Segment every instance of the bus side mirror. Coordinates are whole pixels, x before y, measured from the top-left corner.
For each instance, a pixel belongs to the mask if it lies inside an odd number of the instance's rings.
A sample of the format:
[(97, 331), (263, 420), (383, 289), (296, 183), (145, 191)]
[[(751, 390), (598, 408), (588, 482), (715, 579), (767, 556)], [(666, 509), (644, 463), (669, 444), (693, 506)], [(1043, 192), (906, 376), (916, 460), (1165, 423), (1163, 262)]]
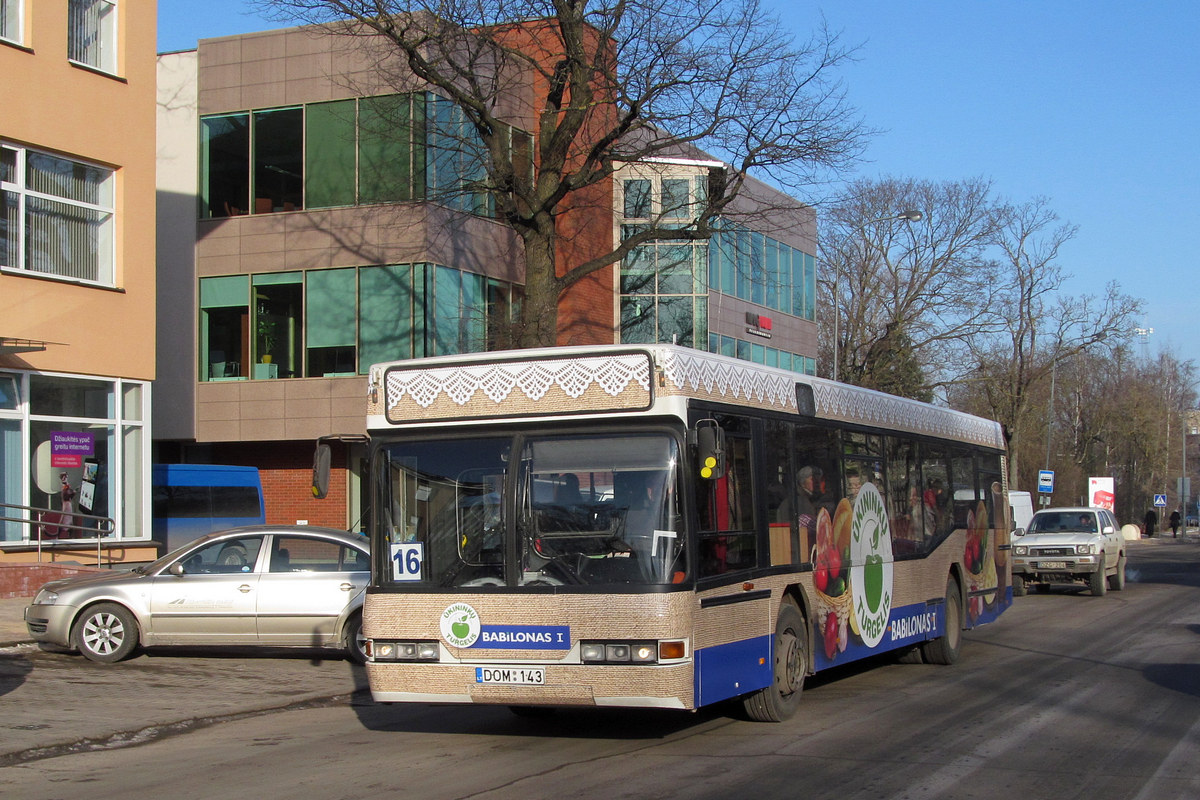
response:
[(726, 458), (725, 435), (723, 429), (713, 419), (705, 419), (697, 422), (696, 431), (698, 475), (702, 478), (708, 480), (718, 479), (724, 475), (726, 467)]
[(312, 493), (315, 499), (325, 499), (329, 488), (331, 461), (331, 447), (325, 443), (318, 443), (314, 455), (312, 481)]

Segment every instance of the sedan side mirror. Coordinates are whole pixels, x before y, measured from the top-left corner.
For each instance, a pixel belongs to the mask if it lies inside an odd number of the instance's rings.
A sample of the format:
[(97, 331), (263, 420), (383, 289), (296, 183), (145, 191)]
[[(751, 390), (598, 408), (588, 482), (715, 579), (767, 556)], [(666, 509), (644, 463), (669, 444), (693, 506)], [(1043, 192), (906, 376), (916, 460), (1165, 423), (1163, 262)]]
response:
[(185, 570), (182, 563), (178, 561), (172, 564), (171, 564), (168, 570), (172, 575), (179, 577), (184, 575), (186, 571)]

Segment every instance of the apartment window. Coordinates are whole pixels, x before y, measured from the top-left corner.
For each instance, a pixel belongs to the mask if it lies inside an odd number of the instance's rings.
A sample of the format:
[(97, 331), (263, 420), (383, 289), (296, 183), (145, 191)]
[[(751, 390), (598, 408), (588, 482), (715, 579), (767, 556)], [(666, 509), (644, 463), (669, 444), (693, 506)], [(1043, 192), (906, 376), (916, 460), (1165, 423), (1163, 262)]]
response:
[(484, 351), (507, 330), (511, 314), (519, 304), (519, 288), (476, 274), (434, 264), (415, 263), (200, 278), (199, 284), (200, 326), (200, 381), (254, 380), (363, 374), (372, 363), (430, 355)]
[(303, 112), (300, 107), (256, 112), (253, 116), (253, 191), (256, 213), (297, 210), (303, 208), (303, 180), (302, 176), (303, 148)]
[(662, 213), (665, 218), (678, 219), (687, 218), (690, 201), (689, 194), (689, 181), (685, 179), (663, 179), (661, 185), (661, 193), (660, 198)]
[(72, 61), (111, 73), (117, 73), (116, 47), (117, 15), (116, 3), (109, 0), (68, 0), (68, 57)]
[[(626, 343), (675, 343), (692, 347), (703, 347), (707, 334), (707, 289), (703, 265), (706, 260), (707, 243), (661, 241), (636, 247), (623, 261), (621, 271), (621, 342)], [(634, 235), (640, 227), (636, 225), (623, 225), (622, 238)]]
[(0, 39), (20, 44), (22, 37), (21, 14), (22, 0), (0, 0)]
[(308, 374), (312, 377), (341, 374), (354, 374), (356, 370), (355, 356), (357, 311), (355, 302), (357, 292), (356, 269), (351, 268), (309, 271), (307, 275), (306, 327), (309, 368)]
[(727, 224), (713, 238), (709, 253), (709, 283), (723, 293), (809, 320), (815, 320), (816, 271), (815, 257), (762, 234)]
[(114, 174), (112, 170), (17, 146), (0, 145), (0, 266), (42, 274), (109, 285), (113, 284), (114, 242)]
[(245, 113), (218, 115), (201, 119), (201, 169), (202, 217), (223, 217), (297, 210), (303, 209), (303, 109), (286, 108)]
[(250, 186), (249, 115), (244, 113), (205, 117), (201, 122), (200, 186), (203, 217), (223, 217), (243, 215), (249, 213)]
[(250, 279), (246, 274), (200, 279), (200, 308), (201, 380), (245, 380), (251, 373), (250, 328)]
[(624, 217), (635, 219), (645, 219), (651, 216), (651, 181), (643, 179), (624, 180), (623, 188), (624, 192)]

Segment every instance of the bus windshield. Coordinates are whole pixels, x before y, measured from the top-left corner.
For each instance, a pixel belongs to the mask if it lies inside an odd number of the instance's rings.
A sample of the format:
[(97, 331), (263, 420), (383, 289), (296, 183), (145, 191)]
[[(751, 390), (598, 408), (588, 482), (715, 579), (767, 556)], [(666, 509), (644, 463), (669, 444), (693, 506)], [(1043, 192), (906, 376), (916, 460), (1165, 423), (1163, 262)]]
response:
[(383, 444), (377, 471), (381, 530), (388, 555), (391, 582), (441, 587), (646, 585), (680, 583), (688, 576), (685, 541), (678, 499), (678, 446), (671, 436), (660, 433), (616, 435), (560, 435), (451, 439)]

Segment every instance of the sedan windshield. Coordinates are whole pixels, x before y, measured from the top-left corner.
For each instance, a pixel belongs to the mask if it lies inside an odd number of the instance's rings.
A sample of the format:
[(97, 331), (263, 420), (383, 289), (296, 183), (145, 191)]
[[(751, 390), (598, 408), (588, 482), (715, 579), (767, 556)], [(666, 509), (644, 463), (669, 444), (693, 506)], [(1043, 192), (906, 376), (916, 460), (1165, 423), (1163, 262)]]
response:
[(422, 583), (445, 587), (609, 585), (649, 585), (683, 581), (687, 571), (678, 500), (678, 452), (675, 440), (666, 434), (645, 434), (475, 438), (386, 445), (377, 460), (380, 553), (387, 553), (389, 575), (395, 583)]

